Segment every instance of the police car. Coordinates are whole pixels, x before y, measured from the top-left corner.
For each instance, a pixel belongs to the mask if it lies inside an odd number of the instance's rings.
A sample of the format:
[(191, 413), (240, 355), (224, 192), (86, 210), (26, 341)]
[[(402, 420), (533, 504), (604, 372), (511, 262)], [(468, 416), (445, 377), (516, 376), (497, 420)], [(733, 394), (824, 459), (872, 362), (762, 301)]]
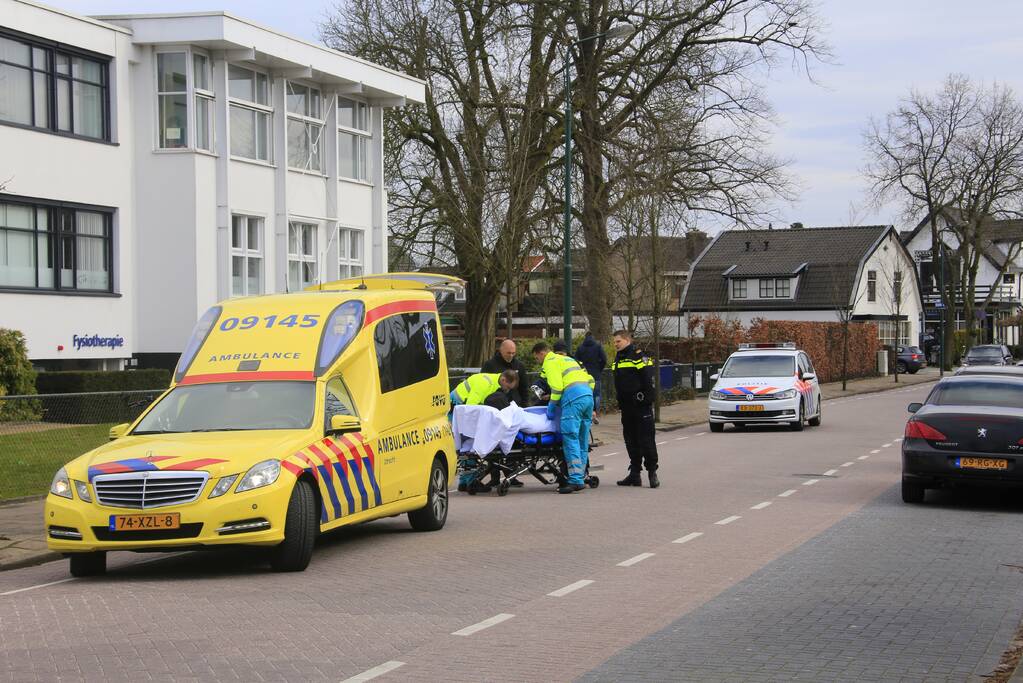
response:
[(738, 427), (752, 423), (788, 424), (793, 431), (801, 431), (806, 421), (811, 426), (819, 426), (821, 422), (821, 390), (816, 374), (808, 355), (791, 342), (776, 344), (740, 344), (739, 350), (731, 355), (719, 373), (710, 377), (715, 383), (709, 397), (709, 424), (711, 432), (722, 432), (726, 423), (732, 423)]

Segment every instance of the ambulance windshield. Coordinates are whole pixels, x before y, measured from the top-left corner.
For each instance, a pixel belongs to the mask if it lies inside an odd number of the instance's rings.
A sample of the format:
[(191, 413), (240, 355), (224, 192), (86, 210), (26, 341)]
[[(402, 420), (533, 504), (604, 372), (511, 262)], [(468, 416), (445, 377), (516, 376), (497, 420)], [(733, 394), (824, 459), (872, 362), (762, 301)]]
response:
[(290, 381), (250, 381), (177, 386), (149, 412), (132, 433), (133, 435), (170, 433), (295, 429), (305, 429), (311, 425), (314, 409), (315, 383)]
[(731, 357), (727, 362), (721, 374), (723, 378), (788, 377), (795, 375), (795, 365), (793, 356), (773, 355), (748, 355), (744, 352)]

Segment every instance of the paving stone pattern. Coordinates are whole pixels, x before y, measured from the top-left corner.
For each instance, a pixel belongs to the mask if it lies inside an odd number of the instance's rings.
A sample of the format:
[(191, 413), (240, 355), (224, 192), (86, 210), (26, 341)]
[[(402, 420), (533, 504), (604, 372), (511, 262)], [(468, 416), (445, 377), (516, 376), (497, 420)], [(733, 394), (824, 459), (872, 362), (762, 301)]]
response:
[(940, 494), (923, 506), (903, 506), (897, 487), (811, 541), (780, 558), (663, 630), (632, 645), (584, 677), (583, 681), (957, 681), (979, 681), (994, 668), (1023, 611), (1023, 547), (1006, 539), (1020, 539), (1020, 506), (990, 494), (972, 500), (961, 494)]

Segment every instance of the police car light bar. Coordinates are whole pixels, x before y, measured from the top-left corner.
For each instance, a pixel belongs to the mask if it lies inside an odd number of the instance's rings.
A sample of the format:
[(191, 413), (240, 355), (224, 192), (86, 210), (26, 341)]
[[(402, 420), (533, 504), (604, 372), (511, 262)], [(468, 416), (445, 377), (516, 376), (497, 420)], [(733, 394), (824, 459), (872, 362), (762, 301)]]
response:
[(784, 342), (782, 343), (740, 343), (738, 348), (741, 350), (766, 349), (787, 349), (794, 350), (797, 348), (795, 342)]

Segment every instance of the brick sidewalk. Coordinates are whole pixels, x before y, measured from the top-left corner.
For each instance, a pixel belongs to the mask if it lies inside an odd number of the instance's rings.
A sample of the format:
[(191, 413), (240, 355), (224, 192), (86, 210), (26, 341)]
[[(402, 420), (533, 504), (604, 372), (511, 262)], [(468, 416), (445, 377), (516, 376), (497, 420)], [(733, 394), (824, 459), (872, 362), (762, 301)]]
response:
[[(61, 556), (46, 549), (43, 528), (43, 499), (38, 499), (0, 506), (0, 571), (38, 564), (57, 559)], [(889, 390), (937, 380), (938, 374), (937, 369), (929, 368), (915, 375), (900, 375), (900, 384), (895, 384), (892, 377), (864, 379), (849, 382), (847, 392), (841, 392), (840, 383), (822, 385), (825, 400), (860, 394)], [(666, 431), (707, 422), (707, 398), (699, 398), (694, 400), (675, 403), (662, 408), (658, 430)], [(617, 412), (601, 416), (601, 423), (593, 428), (594, 437), (605, 444), (621, 442), (621, 426), (619, 417)]]
[[(938, 368), (926, 368), (914, 375), (899, 375), (899, 383), (895, 384), (893, 376), (848, 381), (846, 391), (842, 391), (840, 382), (821, 385), (823, 398), (827, 400), (896, 389), (937, 380), (939, 376)], [(683, 427), (693, 426), (707, 422), (708, 410), (706, 397), (699, 397), (694, 400), (678, 402), (661, 407), (661, 419), (657, 424), (658, 431), (669, 431)], [(622, 437), (619, 412), (609, 412), (600, 416), (600, 424), (593, 427), (594, 438), (605, 444), (621, 441)]]

